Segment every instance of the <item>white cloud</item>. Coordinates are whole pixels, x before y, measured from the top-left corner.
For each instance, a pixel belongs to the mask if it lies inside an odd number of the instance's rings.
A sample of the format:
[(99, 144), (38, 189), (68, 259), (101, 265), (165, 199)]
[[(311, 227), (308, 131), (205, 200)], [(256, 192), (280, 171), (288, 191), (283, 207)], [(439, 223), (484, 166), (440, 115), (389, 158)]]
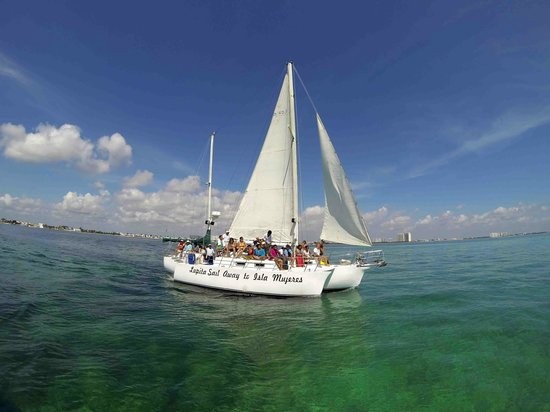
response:
[(189, 176), (184, 179), (177, 179), (175, 178), (170, 180), (167, 184), (165, 190), (168, 192), (174, 192), (191, 193), (195, 192), (199, 190), (201, 186), (200, 179), (198, 176)]
[(435, 214), (427, 214), (418, 218), (405, 211), (392, 211), (387, 206), (363, 215), (372, 238), (395, 239), (399, 232), (410, 231), (415, 239), (447, 238), (457, 238), (477, 236), (486, 236), (492, 232), (506, 232), (517, 233), (543, 231), (550, 231), (550, 205), (527, 204), (521, 203), (513, 206), (499, 206), (486, 212), (476, 213), (464, 213), (464, 207), (459, 207), (455, 210), (445, 210)]
[(125, 178), (123, 182), (124, 187), (129, 187), (127, 188), (136, 187), (147, 186), (152, 182), (153, 178), (153, 173), (147, 170), (138, 170), (133, 176)]
[[(154, 192), (146, 192), (134, 187), (124, 187), (115, 197), (117, 204), (116, 218), (120, 221), (127, 224), (138, 224), (154, 228), (156, 233), (163, 233), (166, 229), (171, 233), (178, 233), (187, 235), (202, 234), (205, 229), (204, 223), (206, 216), (206, 185), (201, 185), (199, 176), (190, 176), (184, 179), (171, 179), (161, 190)], [(213, 233), (222, 232), (227, 228), (235, 213), (241, 194), (237, 192), (223, 191), (213, 189), (212, 194), (213, 210), (221, 211), (221, 216), (216, 222)]]
[(101, 137), (98, 142), (98, 151), (107, 157), (109, 165), (116, 166), (123, 164), (129, 164), (132, 157), (132, 148), (126, 142), (123, 136), (119, 133), (112, 134), (114, 135)]
[(20, 212), (26, 214), (30, 213), (34, 213), (38, 211), (42, 208), (43, 202), (38, 199), (29, 198), (25, 197), (21, 198), (20, 197), (16, 197), (6, 193), (0, 197), (0, 208), (7, 209), (7, 210)]
[(376, 210), (377, 211), (369, 212), (364, 214), (363, 217), (367, 223), (371, 222), (372, 223), (380, 222), (381, 221), (387, 216), (389, 212), (387, 207), (383, 206)]
[(416, 177), (421, 176), (437, 168), (445, 165), (455, 159), (471, 153), (477, 153), (491, 146), (518, 138), (529, 130), (539, 127), (550, 122), (550, 107), (546, 107), (540, 110), (523, 113), (507, 113), (496, 119), (489, 130), (479, 136), (466, 140), (457, 148), (439, 157), (416, 168), (409, 173), (409, 177)]
[(7, 123), (0, 125), (0, 148), (4, 148), (4, 156), (21, 162), (38, 163), (57, 163), (62, 162), (73, 164), (81, 170), (91, 173), (107, 173), (112, 167), (131, 163), (132, 149), (126, 142), (123, 136), (118, 133), (108, 136), (101, 137), (96, 145), (89, 140), (82, 138), (80, 129), (76, 125), (65, 124), (58, 128), (47, 124), (40, 124), (34, 133), (27, 133), (23, 126)]
[(12, 79), (26, 86), (30, 85), (31, 82), (29, 78), (19, 66), (14, 62), (1, 53), (0, 54), (0, 76), (4, 76)]
[(103, 204), (107, 198), (105, 195), (94, 195), (87, 193), (83, 195), (79, 195), (78, 193), (70, 191), (63, 198), (62, 202), (56, 204), (55, 208), (58, 212), (82, 214), (89, 215), (103, 215), (105, 211)]

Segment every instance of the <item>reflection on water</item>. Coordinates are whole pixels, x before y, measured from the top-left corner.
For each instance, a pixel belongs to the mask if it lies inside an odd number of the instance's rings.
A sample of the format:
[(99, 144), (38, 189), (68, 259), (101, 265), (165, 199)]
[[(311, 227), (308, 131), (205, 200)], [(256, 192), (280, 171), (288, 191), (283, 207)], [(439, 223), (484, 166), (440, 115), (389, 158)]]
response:
[[(198, 348), (193, 356), (204, 359), (214, 355), (219, 363), (240, 371), (238, 387), (245, 405), (255, 408), (266, 403), (273, 406), (274, 410), (310, 408), (313, 394), (320, 390), (334, 394), (332, 377), (337, 373), (339, 382), (354, 385), (359, 365), (366, 365), (373, 352), (368, 342), (368, 317), (360, 309), (363, 299), (357, 289), (331, 293), (315, 298), (276, 298), (261, 296), (244, 296), (180, 284), (172, 284), (172, 294), (179, 312), (177, 316), (181, 319), (195, 318), (202, 324), (201, 341), (211, 342), (205, 348)], [(336, 397), (330, 401), (338, 409), (347, 402)], [(238, 359), (238, 366), (233, 365), (231, 359)], [(324, 395), (322, 402), (326, 404), (328, 396)], [(225, 375), (228, 371), (219, 371)]]

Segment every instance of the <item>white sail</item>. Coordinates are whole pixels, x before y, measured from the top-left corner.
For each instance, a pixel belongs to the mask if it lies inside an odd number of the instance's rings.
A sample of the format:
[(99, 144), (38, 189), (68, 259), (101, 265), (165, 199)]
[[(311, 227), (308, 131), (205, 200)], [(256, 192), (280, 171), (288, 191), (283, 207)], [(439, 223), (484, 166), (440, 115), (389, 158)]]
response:
[(321, 238), (326, 241), (350, 245), (367, 246), (372, 245), (366, 226), (357, 207), (352, 190), (333, 145), (318, 113), (317, 120), (321, 150), (325, 193), (325, 205), (324, 220)]
[(235, 237), (243, 236), (246, 240), (265, 236), (266, 230), (272, 230), (273, 242), (292, 243), (295, 226), (293, 222), (294, 214), (294, 204), (293, 195), (295, 176), (292, 157), (293, 141), (291, 119), (292, 107), (290, 101), (289, 75), (286, 74), (283, 83), (271, 122), (261, 151), (248, 185), (230, 228), (230, 234)]

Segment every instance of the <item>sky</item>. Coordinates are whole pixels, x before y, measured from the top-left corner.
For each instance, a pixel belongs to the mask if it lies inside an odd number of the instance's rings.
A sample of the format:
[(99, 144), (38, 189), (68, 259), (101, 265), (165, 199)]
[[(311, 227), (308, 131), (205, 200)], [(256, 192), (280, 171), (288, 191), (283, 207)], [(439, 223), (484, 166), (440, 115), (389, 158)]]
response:
[(314, 112), (306, 93), (318, 109), (347, 174), (373, 239), (395, 239), (399, 232), (410, 231), (415, 239), (485, 236), (492, 232), (550, 231), (550, 2), (542, 1), (277, 1), (265, 1), (53, 2), (0, 0), (0, 217), (109, 231), (187, 236), (204, 233), (209, 135), (215, 130), (213, 206), (222, 213), (213, 230), (221, 233), (230, 225), (264, 139), (289, 59), (293, 61), (304, 88), (296, 75), (300, 177), (300, 201), (304, 236), (319, 237), (324, 201), (320, 180), (322, 175)]

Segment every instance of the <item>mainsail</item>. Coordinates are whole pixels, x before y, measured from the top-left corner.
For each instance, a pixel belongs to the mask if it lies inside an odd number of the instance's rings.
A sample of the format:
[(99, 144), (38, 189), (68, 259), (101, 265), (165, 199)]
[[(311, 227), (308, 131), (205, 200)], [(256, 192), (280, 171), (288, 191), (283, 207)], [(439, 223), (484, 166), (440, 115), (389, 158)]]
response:
[(317, 120), (321, 150), (325, 193), (325, 205), (324, 220), (321, 238), (326, 241), (350, 245), (367, 246), (372, 245), (366, 226), (357, 207), (351, 186), (346, 176), (334, 147), (318, 113)]
[(230, 233), (234, 236), (243, 236), (246, 240), (264, 236), (267, 230), (272, 230), (273, 241), (283, 243), (292, 243), (295, 236), (295, 202), (294, 198), (295, 170), (293, 163), (293, 147), (292, 124), (293, 108), (290, 92), (292, 79), (286, 74), (266, 137), (250, 180), (230, 229)]

